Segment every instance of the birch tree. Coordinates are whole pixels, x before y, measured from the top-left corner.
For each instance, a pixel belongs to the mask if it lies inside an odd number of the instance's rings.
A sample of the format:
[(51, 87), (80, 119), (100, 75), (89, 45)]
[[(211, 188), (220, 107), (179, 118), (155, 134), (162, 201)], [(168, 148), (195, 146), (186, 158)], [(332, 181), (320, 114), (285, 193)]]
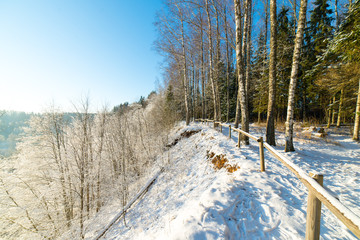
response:
[(214, 119), (219, 121), (221, 117), (220, 114), (218, 106), (219, 99), (217, 81), (213, 78), (215, 78), (214, 73), (214, 67), (213, 60), (214, 62), (213, 51), (212, 26), (211, 11), (210, 7), (209, 0), (205, 0), (205, 10), (207, 15), (208, 25), (208, 35), (209, 55), (209, 77), (212, 89), (213, 100), (214, 112)]
[(290, 151), (295, 151), (293, 144), (293, 124), (295, 101), (295, 96), (296, 84), (298, 76), (299, 63), (300, 59), (300, 53), (302, 45), (303, 39), (304, 30), (306, 18), (307, 4), (307, 0), (301, 0), (300, 7), (298, 26), (295, 41), (292, 66), (290, 82), (289, 89), (288, 101), (287, 114), (285, 126), (286, 126), (285, 135), (285, 141), (286, 139), (285, 148), (286, 153)]
[[(237, 65), (238, 87), (238, 96), (237, 105), (240, 106), (236, 108), (241, 110), (241, 129), (247, 132), (249, 131), (248, 106), (248, 98), (246, 88), (246, 82), (244, 64), (244, 55), (246, 47), (246, 31), (248, 27), (249, 21), (248, 15), (250, 12), (250, 0), (246, 0), (245, 5), (246, 7), (244, 17), (244, 22), (242, 40), (241, 37), (241, 22), (240, 1), (238, 0), (234, 0), (235, 15), (236, 29), (236, 55)], [(236, 126), (236, 121), (239, 117), (239, 113), (237, 110), (237, 116), (235, 122)], [(248, 138), (244, 138), (247, 145), (248, 143)]]

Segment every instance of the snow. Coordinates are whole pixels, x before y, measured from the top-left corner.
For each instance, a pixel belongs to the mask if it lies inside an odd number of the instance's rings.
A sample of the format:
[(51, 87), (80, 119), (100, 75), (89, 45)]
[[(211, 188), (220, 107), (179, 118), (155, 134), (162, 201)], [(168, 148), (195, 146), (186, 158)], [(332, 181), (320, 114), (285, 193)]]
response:
[[(266, 172), (260, 172), (258, 143), (251, 140), (249, 146), (241, 145), (241, 149), (235, 147), (237, 142), (237, 134), (232, 134), (232, 139), (228, 138), (228, 128), (223, 127), (223, 134), (203, 124), (192, 124), (188, 126), (177, 126), (170, 138), (169, 144), (184, 131), (202, 130), (188, 138), (184, 138), (158, 158), (163, 165), (164, 169), (150, 189), (126, 214), (126, 226), (123, 219), (117, 222), (108, 230), (103, 239), (305, 239), (307, 189), (299, 179), (278, 160), (265, 151)], [(292, 153), (284, 153), (284, 133), (277, 132), (277, 146), (272, 148), (282, 152), (281, 157), (319, 191), (334, 205), (339, 207), (341, 211), (358, 225), (360, 188), (360, 151), (359, 144), (353, 141), (338, 130), (334, 128), (325, 139), (312, 135), (298, 134), (294, 140), (297, 151)], [(327, 208), (322, 206), (321, 239), (357, 239)], [(93, 239), (122, 209), (117, 208), (115, 204), (103, 209), (87, 226), (86, 239)], [(216, 171), (207, 156), (207, 152), (213, 152), (217, 155), (224, 154), (230, 164), (236, 164), (241, 168), (233, 173), (228, 173), (225, 168)], [(330, 195), (318, 183), (308, 176), (309, 171), (324, 174), (324, 186), (332, 191)], [(252, 125), (249, 132), (257, 137), (264, 136), (264, 128)]]

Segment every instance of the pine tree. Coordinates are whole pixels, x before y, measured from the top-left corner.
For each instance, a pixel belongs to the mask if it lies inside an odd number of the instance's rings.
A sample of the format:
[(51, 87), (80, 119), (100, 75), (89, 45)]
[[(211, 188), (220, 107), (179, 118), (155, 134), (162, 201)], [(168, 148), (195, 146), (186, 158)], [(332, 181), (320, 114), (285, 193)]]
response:
[(316, 79), (316, 72), (313, 71), (318, 59), (326, 51), (328, 44), (332, 37), (334, 29), (331, 24), (333, 20), (332, 13), (333, 13), (328, 3), (328, 0), (316, 0), (314, 3), (315, 7), (311, 12), (310, 21), (306, 24), (308, 25), (305, 31), (305, 43), (303, 51), (302, 61), (301, 65), (302, 77), (301, 76), (302, 95), (303, 117), (304, 119), (309, 112), (305, 107), (309, 108), (314, 113), (318, 113), (322, 111), (321, 105), (323, 104), (319, 100), (322, 93), (317, 90), (319, 90), (314, 83)]
[(277, 105), (277, 115), (283, 119), (286, 114), (287, 101), (288, 93), (288, 89), (291, 70), (292, 57), (294, 46), (294, 42), (293, 21), (290, 20), (288, 16), (289, 14), (289, 9), (283, 6), (278, 14), (277, 19), (278, 26), (277, 35)]
[(266, 55), (266, 48), (264, 31), (261, 31), (258, 38), (257, 43), (257, 49), (254, 54), (254, 60), (252, 68), (253, 78), (255, 83), (250, 90), (251, 90), (253, 98), (251, 102), (252, 102), (254, 108), (254, 112), (256, 112), (258, 116), (258, 124), (261, 120), (261, 114), (265, 112), (267, 108), (266, 104), (266, 100), (267, 100), (265, 96), (268, 94), (267, 89), (267, 82), (266, 82), (268, 71), (267, 73), (268, 68), (267, 59), (264, 59), (264, 55)]
[[(351, 6), (344, 22), (340, 27), (334, 38), (331, 42), (330, 48), (330, 52), (340, 55), (342, 60), (348, 65), (357, 65), (358, 70), (360, 66), (360, 1), (356, 0)], [(355, 113), (355, 117), (353, 137), (354, 140), (359, 140), (360, 116), (360, 77), (358, 74), (357, 78), (359, 79), (359, 86), (357, 94), (357, 99)], [(343, 67), (348, 67), (346, 66), (340, 66)]]

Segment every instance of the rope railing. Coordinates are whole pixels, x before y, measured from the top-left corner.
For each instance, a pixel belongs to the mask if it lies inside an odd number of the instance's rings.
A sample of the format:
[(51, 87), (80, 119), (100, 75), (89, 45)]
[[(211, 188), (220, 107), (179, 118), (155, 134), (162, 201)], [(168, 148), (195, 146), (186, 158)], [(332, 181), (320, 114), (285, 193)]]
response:
[(231, 131), (235, 131), (239, 133), (237, 147), (240, 148), (241, 134), (242, 134), (258, 142), (259, 144), (259, 151), (261, 172), (265, 171), (264, 148), (266, 148), (269, 152), (272, 155), (282, 163), (286, 167), (306, 186), (309, 191), (307, 209), (306, 232), (306, 240), (312, 240), (319, 239), (320, 235), (321, 204), (322, 203), (341, 221), (342, 221), (354, 235), (360, 238), (360, 217), (355, 214), (344, 205), (327, 190), (323, 186), (323, 175), (310, 173), (308, 176), (304, 171), (267, 143), (263, 143), (263, 137), (257, 137), (240, 129), (231, 127), (231, 124), (225, 124), (218, 121), (203, 119), (195, 119), (195, 121), (201, 122), (207, 124), (210, 122), (214, 123), (213, 127), (215, 128), (219, 126), (222, 133), (222, 126), (229, 128), (229, 138), (231, 138)]

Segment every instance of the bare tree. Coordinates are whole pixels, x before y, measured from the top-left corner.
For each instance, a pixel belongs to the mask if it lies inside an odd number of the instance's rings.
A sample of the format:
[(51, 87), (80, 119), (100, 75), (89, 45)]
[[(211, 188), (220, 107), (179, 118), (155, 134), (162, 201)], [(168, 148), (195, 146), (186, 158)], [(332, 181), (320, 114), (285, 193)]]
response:
[(213, 55), (213, 51), (212, 26), (211, 11), (208, 0), (205, 0), (205, 10), (207, 15), (208, 25), (208, 35), (209, 55), (209, 78), (211, 83), (213, 99), (214, 111), (214, 119), (216, 120), (220, 120), (220, 115), (218, 105), (219, 100), (218, 91), (217, 81), (214, 78), (214, 72), (213, 59), (214, 59)]

